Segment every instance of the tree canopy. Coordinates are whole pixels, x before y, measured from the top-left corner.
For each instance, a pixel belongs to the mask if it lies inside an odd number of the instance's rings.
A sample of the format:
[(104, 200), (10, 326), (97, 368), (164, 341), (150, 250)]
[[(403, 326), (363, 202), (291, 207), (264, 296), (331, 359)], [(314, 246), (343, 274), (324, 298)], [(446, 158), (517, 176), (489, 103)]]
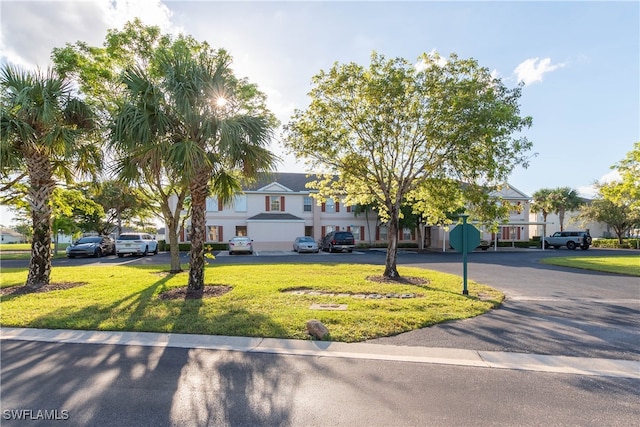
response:
[(297, 110), (285, 130), (285, 144), (292, 153), (307, 160), (310, 167), (325, 175), (311, 184), (320, 198), (346, 196), (346, 203), (367, 205), (373, 202), (388, 225), (389, 237), (385, 276), (394, 278), (399, 276), (396, 267), (398, 224), (404, 200), (411, 200), (419, 213), (425, 215), (434, 223), (444, 220), (447, 212), (452, 212), (464, 205), (478, 218), (492, 218), (508, 211), (488, 198), (491, 190), (506, 182), (508, 176), (517, 165), (527, 166), (527, 153), (532, 144), (524, 137), (515, 135), (531, 125), (531, 118), (520, 116), (518, 100), (521, 94), (521, 87), (510, 89), (473, 59), (460, 59), (455, 54), (445, 59), (436, 54), (423, 54), (415, 64), (401, 58), (388, 59), (374, 52), (368, 68), (355, 63), (335, 64), (327, 71), (321, 70), (312, 80), (311, 101), (307, 110)]
[(85, 173), (94, 173), (102, 168), (102, 154), (93, 137), (96, 127), (94, 113), (84, 101), (76, 95), (69, 81), (63, 78), (51, 69), (46, 72), (30, 72), (6, 63), (0, 71), (0, 87), (2, 91), (0, 117), (0, 175), (5, 187), (21, 182), (25, 184), (26, 200), (30, 207), (33, 230), (33, 236), (27, 286), (36, 289), (48, 284), (51, 270), (51, 246), (52, 208), (51, 203), (53, 192), (60, 180), (69, 182)]

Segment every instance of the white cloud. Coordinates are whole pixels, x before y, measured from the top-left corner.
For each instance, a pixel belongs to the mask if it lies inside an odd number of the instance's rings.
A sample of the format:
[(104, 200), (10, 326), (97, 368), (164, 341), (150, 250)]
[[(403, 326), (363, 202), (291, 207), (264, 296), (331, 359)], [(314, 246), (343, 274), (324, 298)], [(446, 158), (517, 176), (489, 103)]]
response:
[[(176, 33), (176, 28), (171, 25), (171, 11), (159, 0), (89, 0), (85, 1), (13, 2), (3, 2), (0, 31), (0, 59), (27, 68), (45, 68), (49, 66), (51, 52), (54, 47), (62, 47), (67, 43), (83, 41), (91, 45), (102, 45), (108, 29), (121, 28), (127, 22), (139, 17), (144, 24), (160, 26), (164, 32)], [(25, 28), (24, 22), (30, 23), (29, 28)]]
[(524, 82), (525, 84), (529, 84), (542, 81), (543, 75), (565, 66), (564, 63), (551, 65), (551, 58), (545, 58), (541, 59), (536, 57), (528, 59), (520, 63), (514, 70), (518, 82)]
[[(583, 197), (589, 198), (593, 198), (597, 195), (597, 190), (594, 184), (586, 186), (581, 186), (577, 188), (578, 193)], [(612, 171), (600, 177), (597, 182), (602, 184), (614, 182), (620, 180), (620, 173), (616, 170), (612, 170)]]

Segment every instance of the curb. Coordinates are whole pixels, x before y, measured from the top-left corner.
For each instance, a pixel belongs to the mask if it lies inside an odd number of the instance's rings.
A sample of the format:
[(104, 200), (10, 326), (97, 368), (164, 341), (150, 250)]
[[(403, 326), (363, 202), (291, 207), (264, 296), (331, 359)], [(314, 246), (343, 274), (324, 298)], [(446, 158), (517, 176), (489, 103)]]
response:
[(378, 344), (263, 338), (178, 334), (142, 332), (121, 332), (6, 328), (0, 329), (0, 340), (37, 341), (41, 342), (141, 346), (202, 349), (285, 355), (380, 360), (502, 369), (623, 378), (640, 379), (640, 361), (544, 355), (459, 349), (395, 346)]

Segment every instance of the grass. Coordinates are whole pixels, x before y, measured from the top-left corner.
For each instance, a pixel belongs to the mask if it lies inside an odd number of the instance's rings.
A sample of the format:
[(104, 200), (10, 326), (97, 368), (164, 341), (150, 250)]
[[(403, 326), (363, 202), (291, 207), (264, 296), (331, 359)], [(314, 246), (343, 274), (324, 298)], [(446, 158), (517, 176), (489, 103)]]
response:
[[(424, 278), (429, 282), (421, 285), (379, 283), (367, 280), (368, 276), (381, 276), (384, 267), (371, 265), (287, 264), (269, 265), (208, 266), (205, 271), (206, 285), (228, 285), (234, 289), (222, 296), (195, 300), (164, 300), (157, 297), (171, 288), (187, 286), (187, 273), (168, 275), (163, 266), (57, 267), (52, 270), (51, 283), (84, 281), (84, 285), (64, 290), (18, 295), (5, 295), (0, 300), (0, 320), (2, 325), (8, 327), (126, 331), (143, 331), (282, 338), (307, 339), (306, 322), (311, 319), (318, 319), (328, 327), (332, 341), (354, 342), (396, 334), (446, 321), (477, 316), (499, 305), (503, 299), (503, 294), (489, 287), (469, 282), (469, 296), (462, 295), (462, 279), (457, 276), (410, 267), (399, 268), (401, 275)], [(27, 269), (4, 269), (0, 278), (0, 288), (24, 285)], [(420, 294), (418, 298), (391, 298), (367, 299), (336, 295), (341, 293)], [(310, 305), (315, 304), (347, 304), (347, 311), (310, 310)], [(314, 295), (282, 292), (300, 288), (333, 293)]]
[(630, 256), (582, 257), (578, 256), (574, 257), (560, 257), (548, 258), (541, 260), (542, 263), (560, 266), (584, 269), (605, 272), (616, 273), (635, 276), (640, 276), (640, 255), (632, 255)]
[[(7, 260), (11, 260), (30, 259), (31, 255), (31, 243), (20, 243), (18, 244), (0, 244), (0, 259)], [(58, 246), (58, 255), (55, 256), (55, 258), (62, 258), (66, 257), (65, 252), (66, 247), (70, 245), (67, 243), (60, 243)], [(54, 246), (52, 243), (51, 249), (54, 250)]]

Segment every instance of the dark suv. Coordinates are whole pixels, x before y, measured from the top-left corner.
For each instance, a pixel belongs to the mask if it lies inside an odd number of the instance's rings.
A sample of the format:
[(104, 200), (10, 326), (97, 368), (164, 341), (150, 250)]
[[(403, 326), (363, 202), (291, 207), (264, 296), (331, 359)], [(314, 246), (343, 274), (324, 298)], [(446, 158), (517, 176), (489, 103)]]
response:
[(352, 233), (348, 231), (332, 231), (325, 236), (322, 240), (321, 247), (322, 251), (327, 250), (330, 252), (339, 251), (345, 251), (352, 252), (355, 247), (355, 241), (354, 237)]

